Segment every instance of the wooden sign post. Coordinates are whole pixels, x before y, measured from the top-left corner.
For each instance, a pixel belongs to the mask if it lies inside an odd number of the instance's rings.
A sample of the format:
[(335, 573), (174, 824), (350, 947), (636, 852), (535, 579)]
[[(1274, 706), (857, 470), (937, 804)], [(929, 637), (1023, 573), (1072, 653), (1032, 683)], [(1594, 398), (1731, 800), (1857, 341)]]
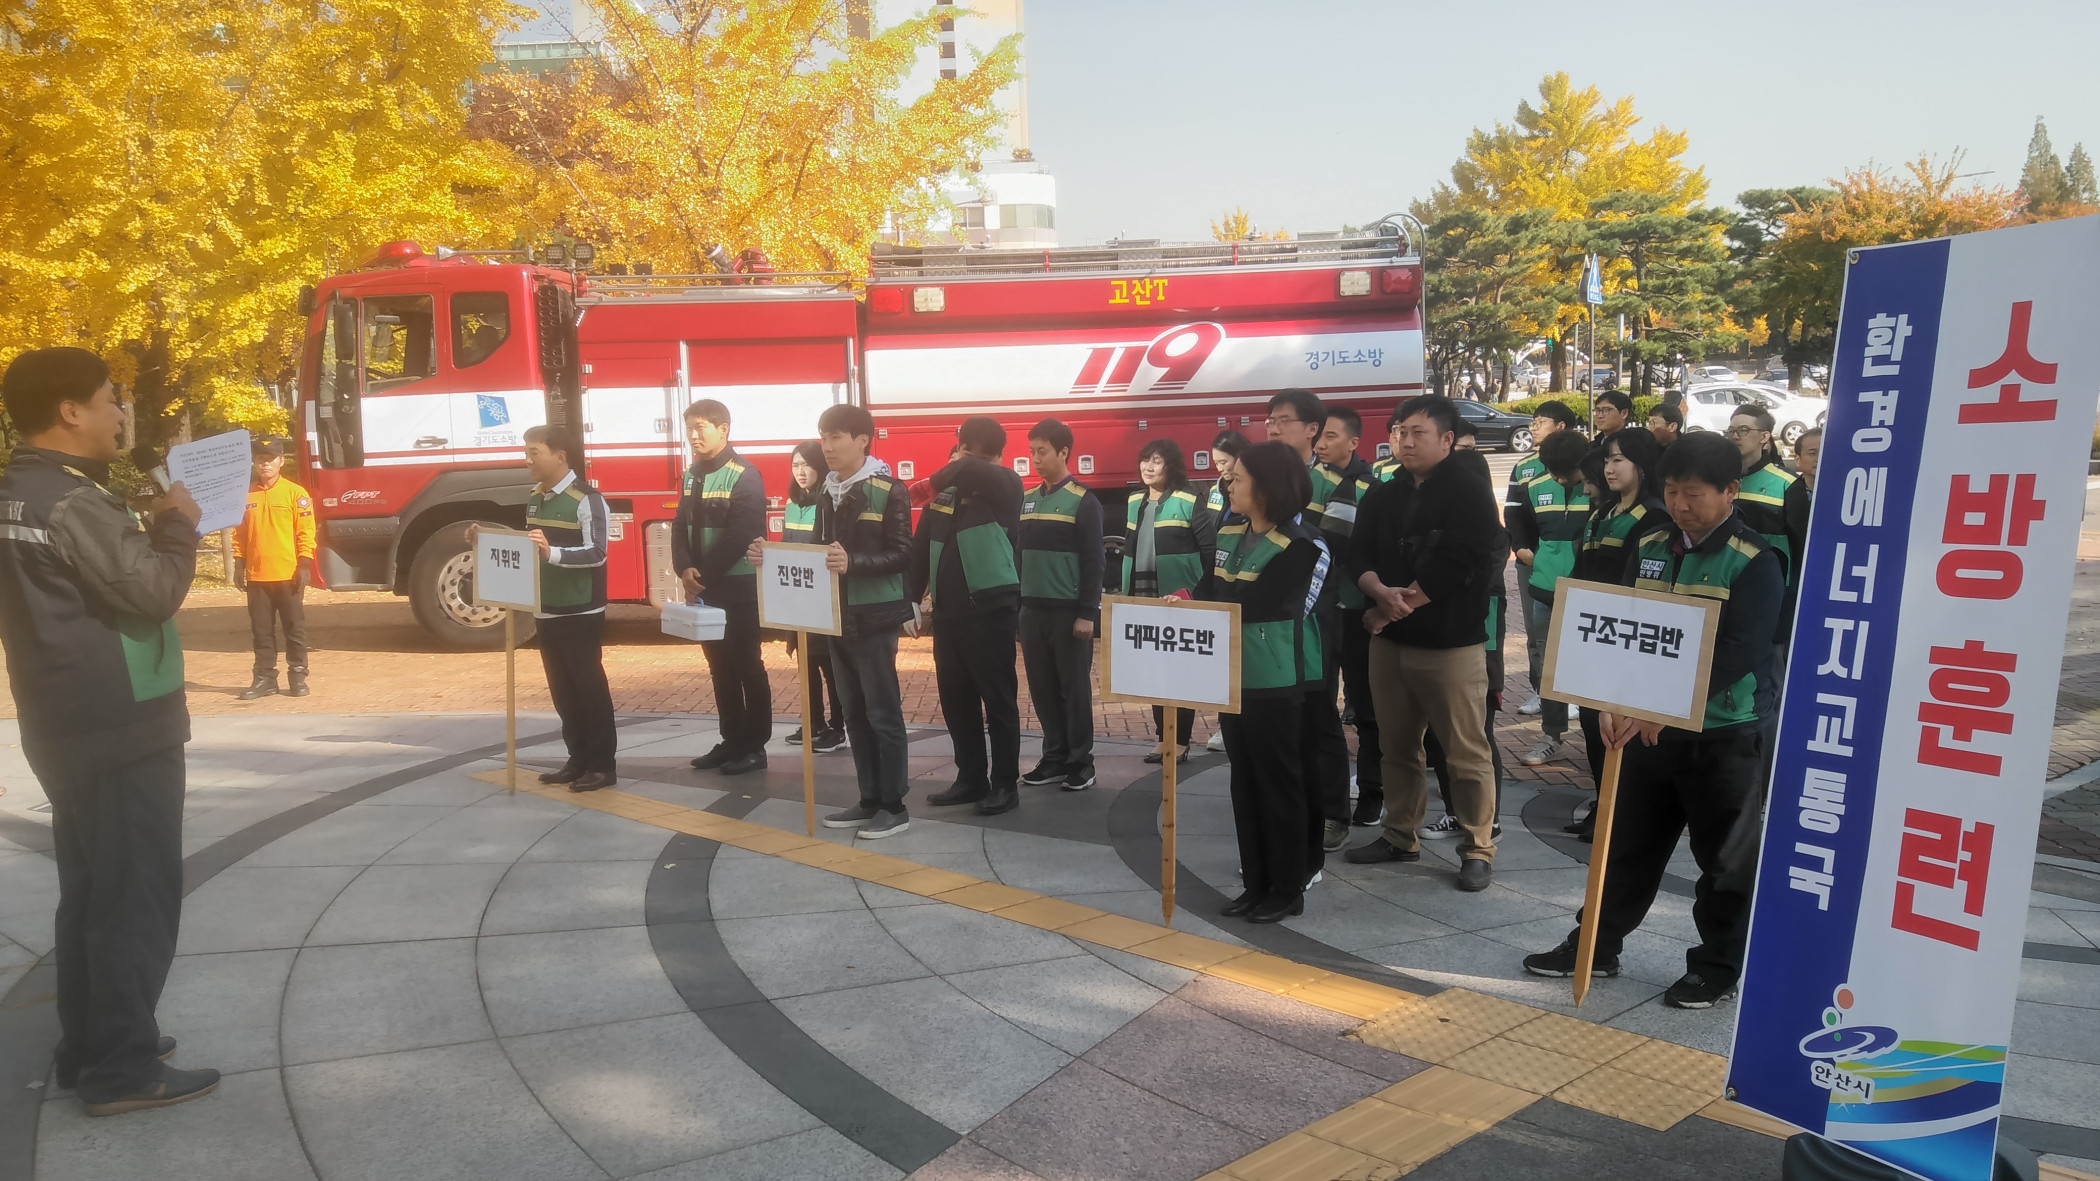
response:
[(539, 558), (537, 548), (526, 532), (477, 526), (474, 532), (473, 567), (474, 598), (478, 605), (505, 607), (506, 715), (506, 782), (512, 795), (516, 790), (516, 693), (515, 660), (516, 644), (515, 613), (521, 609), (537, 613), (540, 607)]
[[(1701, 731), (1721, 605), (1717, 600), (1563, 578), (1557, 583), (1539, 696), (1686, 730)], [(1581, 913), (1573, 988), (1574, 1004), (1581, 1006), (1589, 992), (1623, 749), (1608, 748), (1602, 772), (1584, 905)]]
[(1102, 600), (1102, 700), (1146, 702), (1163, 707), (1159, 750), (1162, 754), (1161, 883), (1163, 921), (1170, 925), (1174, 909), (1177, 850), (1178, 721), (1181, 708), (1236, 714), (1240, 709), (1240, 606), (1236, 604), (1104, 596)]
[(806, 832), (814, 837), (815, 819), (814, 778), (814, 741), (810, 646), (811, 634), (834, 636), (842, 634), (841, 578), (826, 566), (828, 546), (763, 541), (757, 579), (760, 626), (791, 631), (796, 635), (800, 685), (805, 816)]

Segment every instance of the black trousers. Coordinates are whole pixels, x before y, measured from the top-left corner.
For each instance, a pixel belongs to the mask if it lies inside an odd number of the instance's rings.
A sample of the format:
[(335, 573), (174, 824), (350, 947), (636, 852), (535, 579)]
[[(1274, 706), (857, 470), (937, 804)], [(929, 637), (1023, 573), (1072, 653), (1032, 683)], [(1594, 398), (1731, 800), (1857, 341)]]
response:
[(1362, 627), (1363, 611), (1341, 610), (1339, 614), (1339, 659), (1344, 695), (1354, 711), (1354, 727), (1358, 740), (1355, 769), (1358, 798), (1379, 801), (1383, 800), (1382, 757), (1369, 673), (1370, 645), (1375, 638)]
[[(1179, 712), (1176, 736), (1176, 744), (1186, 753), (1196, 715), (1193, 709), (1183, 708)], [(1154, 705), (1152, 709), (1155, 736), (1164, 736), (1165, 708)]]
[(756, 603), (723, 605), (726, 618), (723, 638), (701, 644), (712, 678), (722, 744), (737, 755), (762, 752), (773, 735), (771, 687), (763, 661)]
[(1584, 739), (1586, 761), (1591, 774), (1593, 786), (1601, 789), (1602, 770), (1606, 745), (1601, 734), (1601, 712), (1591, 707), (1579, 707), (1579, 723)]
[(907, 740), (896, 668), (898, 632), (894, 627), (881, 629), (877, 634), (852, 634), (831, 640), (830, 651), (858, 780), (859, 802), (864, 807), (903, 811), (908, 767)]
[(1019, 614), (1014, 607), (967, 614), (939, 614), (936, 619), (933, 648), (938, 696), (953, 745), (958, 783), (967, 787), (1017, 787), (1019, 776), (1019, 718), (1016, 650)]
[(1093, 684), (1094, 638), (1075, 638), (1072, 628), (1080, 617), (1078, 608), (1022, 606), (1019, 615), (1020, 647), (1031, 697), (1043, 730), (1043, 762), (1047, 767), (1083, 770), (1092, 768), (1094, 739)]
[[(1439, 795), (1446, 815), (1456, 815), (1450, 791), (1452, 775), (1448, 767), (1445, 751), (1431, 728), (1424, 735), (1425, 764), (1437, 777)], [(1486, 700), (1486, 734), (1493, 773), (1493, 814), (1499, 818), (1499, 794), (1504, 775), (1504, 767), (1499, 747), (1494, 732), (1499, 693), (1491, 677), (1491, 689)], [(1363, 787), (1359, 767), (1359, 791)]]
[(1320, 841), (1323, 817), (1307, 796), (1306, 779), (1301, 773), (1300, 733), (1306, 711), (1300, 697), (1283, 698), (1244, 698), (1240, 714), (1221, 714), (1220, 723), (1230, 764), (1230, 792), (1245, 887), (1256, 898), (1286, 900), (1301, 896), (1309, 878), (1324, 862)]
[(1686, 952), (1687, 969), (1716, 984), (1731, 984), (1740, 976), (1755, 882), (1762, 807), (1759, 779), (1762, 737), (1753, 727), (1717, 736), (1647, 746), (1636, 737), (1623, 755), (1606, 880), (1600, 905), (1597, 954), (1619, 955), (1625, 935), (1638, 927), (1648, 912), (1679, 838), (1689, 830), (1690, 847), (1701, 871), (1695, 890), (1693, 917), (1702, 941)]
[[(1350, 760), (1336, 699), (1340, 683), (1339, 646), (1340, 611), (1330, 608), (1317, 616), (1322, 638), (1324, 672), (1321, 690), (1302, 698), (1304, 717), (1300, 732), (1301, 756), (1314, 808), (1324, 819), (1348, 826), (1352, 815), (1349, 794)], [(1317, 853), (1321, 847), (1320, 834), (1316, 825), (1314, 847)]]
[(172, 746), (104, 771), (38, 775), (52, 806), (53, 834), (60, 888), (55, 924), (58, 1007), (62, 1033), (57, 1059), (66, 1071), (78, 1070), (80, 1096), (92, 1103), (140, 1092), (162, 1077), (156, 1047), (160, 1032), (154, 1014), (175, 953), (183, 892), (181, 833), (185, 777), (184, 748)]
[[(833, 637), (821, 635), (809, 635), (808, 665), (811, 671), (811, 720), (817, 732), (845, 727), (845, 717), (840, 701), (837, 674), (832, 665), (831, 648)], [(828, 720), (826, 709), (827, 694), (829, 703)], [(793, 639), (791, 635), (790, 645), (792, 651)]]
[(285, 654), (289, 668), (303, 671), (308, 668), (308, 652), (305, 638), (303, 608), (303, 592), (296, 581), (274, 582), (257, 582), (252, 580), (247, 583), (247, 602), (251, 625), (255, 673), (260, 676), (275, 676), (277, 649), (275, 637), (276, 623), (281, 620), (285, 638)]
[(587, 772), (616, 772), (616, 730), (613, 704), (603, 664), (603, 638), (605, 619), (603, 612), (538, 618), (538, 644), (552, 702), (561, 720), (568, 760)]

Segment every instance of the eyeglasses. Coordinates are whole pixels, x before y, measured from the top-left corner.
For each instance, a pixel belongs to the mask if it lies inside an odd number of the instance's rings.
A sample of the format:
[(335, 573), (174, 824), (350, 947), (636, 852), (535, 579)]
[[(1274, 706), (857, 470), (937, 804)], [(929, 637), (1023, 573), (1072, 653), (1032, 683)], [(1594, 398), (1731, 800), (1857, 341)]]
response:
[(1304, 425), (1304, 420), (1293, 418), (1282, 418), (1270, 417), (1265, 420), (1267, 427), (1279, 427), (1293, 425)]
[(1733, 439), (1740, 439), (1758, 433), (1763, 433), (1759, 428), (1749, 427), (1730, 427), (1725, 432), (1726, 437)]

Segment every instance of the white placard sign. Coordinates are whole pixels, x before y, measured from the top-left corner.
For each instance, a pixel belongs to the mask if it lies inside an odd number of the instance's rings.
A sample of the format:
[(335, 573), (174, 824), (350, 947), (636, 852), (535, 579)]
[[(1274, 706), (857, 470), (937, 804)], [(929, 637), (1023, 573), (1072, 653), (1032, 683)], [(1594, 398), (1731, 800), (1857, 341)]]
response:
[(757, 578), (760, 623), (763, 627), (836, 636), (842, 631), (841, 578), (830, 571), (826, 564), (828, 546), (768, 541), (763, 543)]
[(1130, 700), (1228, 713), (1240, 712), (1239, 604), (1186, 601), (1173, 605), (1156, 599), (1104, 596), (1102, 603), (1103, 700)]
[(536, 547), (526, 532), (482, 527), (477, 530), (473, 563), (475, 600), (479, 605), (503, 607), (536, 613), (539, 609), (539, 556)]
[(1691, 730), (1702, 728), (1720, 601), (1562, 578), (1557, 584), (1540, 695), (1546, 697)]
[(197, 529), (200, 536), (239, 525), (245, 515), (248, 492), (252, 482), (251, 436), (244, 428), (170, 447), (165, 460), (170, 481), (182, 483), (202, 510)]

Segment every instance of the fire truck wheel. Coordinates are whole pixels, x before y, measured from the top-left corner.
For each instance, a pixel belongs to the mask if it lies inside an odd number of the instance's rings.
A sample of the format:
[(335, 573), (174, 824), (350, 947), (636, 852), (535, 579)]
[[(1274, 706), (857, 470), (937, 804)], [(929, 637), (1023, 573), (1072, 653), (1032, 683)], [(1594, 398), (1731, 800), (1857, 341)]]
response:
[[(504, 644), (503, 609), (476, 605), (470, 598), (472, 557), (466, 534), (467, 522), (460, 522), (441, 527), (420, 546), (410, 568), (410, 600), (416, 618), (427, 632), (446, 646), (457, 649), (500, 649)], [(521, 644), (532, 637), (536, 629), (529, 614), (521, 614), (516, 627), (516, 640)], [(492, 529), (507, 527), (498, 522), (481, 522)]]

